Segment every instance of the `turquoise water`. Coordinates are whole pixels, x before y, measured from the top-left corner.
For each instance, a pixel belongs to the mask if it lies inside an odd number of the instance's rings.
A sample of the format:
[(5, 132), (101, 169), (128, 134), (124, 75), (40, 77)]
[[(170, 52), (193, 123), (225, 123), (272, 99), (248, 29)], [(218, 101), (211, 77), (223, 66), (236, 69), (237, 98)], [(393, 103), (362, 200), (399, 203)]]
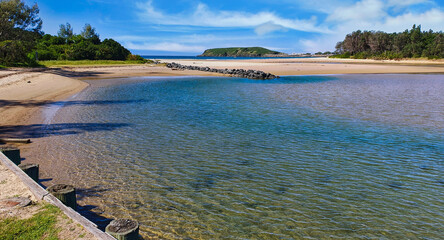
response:
[[(443, 236), (444, 214), (444, 75), (336, 75), (287, 77), (271, 81), (258, 81), (234, 78), (137, 78), (125, 80), (91, 81), (92, 86), (63, 105), (51, 119), (48, 128), (52, 141), (46, 152), (54, 169), (51, 175), (55, 181), (71, 182), (84, 191), (79, 204), (98, 206), (93, 210), (109, 218), (130, 217), (139, 220), (143, 236), (162, 239), (357, 239), (438, 239)], [(72, 124), (84, 124), (77, 128), (66, 131), (59, 129)]]

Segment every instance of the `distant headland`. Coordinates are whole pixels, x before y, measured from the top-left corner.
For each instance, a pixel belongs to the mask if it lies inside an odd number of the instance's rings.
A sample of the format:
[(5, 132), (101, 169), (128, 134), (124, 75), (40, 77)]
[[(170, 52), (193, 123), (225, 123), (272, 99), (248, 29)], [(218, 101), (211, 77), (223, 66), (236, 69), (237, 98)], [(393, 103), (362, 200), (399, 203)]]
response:
[(283, 53), (276, 51), (271, 50), (261, 47), (233, 47), (231, 48), (217, 48), (209, 49), (205, 50), (203, 54), (202, 54), (198, 56), (205, 57), (277, 57), (288, 56), (288, 54)]

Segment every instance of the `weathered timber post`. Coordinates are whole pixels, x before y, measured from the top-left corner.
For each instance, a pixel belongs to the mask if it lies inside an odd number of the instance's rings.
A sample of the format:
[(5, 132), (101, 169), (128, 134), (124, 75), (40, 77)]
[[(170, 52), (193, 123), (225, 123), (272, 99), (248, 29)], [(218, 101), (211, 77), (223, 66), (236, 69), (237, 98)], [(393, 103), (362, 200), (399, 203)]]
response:
[(63, 203), (67, 206), (70, 207), (75, 210), (77, 205), (76, 202), (76, 192), (74, 187), (70, 185), (62, 184), (57, 184), (47, 188), (47, 191), (53, 195), (57, 198)]
[(120, 240), (138, 240), (139, 238), (139, 225), (137, 221), (129, 219), (115, 219), (106, 227), (105, 232), (111, 235), (117, 239)]
[(21, 164), (17, 166), (23, 171), (31, 178), (36, 182), (40, 181), (39, 180), (39, 166), (38, 164), (28, 163), (21, 163)]
[(20, 151), (21, 150), (15, 147), (5, 146), (7, 147), (0, 147), (0, 152), (1, 152), (7, 157), (14, 163), (17, 165), (19, 165), (21, 162)]

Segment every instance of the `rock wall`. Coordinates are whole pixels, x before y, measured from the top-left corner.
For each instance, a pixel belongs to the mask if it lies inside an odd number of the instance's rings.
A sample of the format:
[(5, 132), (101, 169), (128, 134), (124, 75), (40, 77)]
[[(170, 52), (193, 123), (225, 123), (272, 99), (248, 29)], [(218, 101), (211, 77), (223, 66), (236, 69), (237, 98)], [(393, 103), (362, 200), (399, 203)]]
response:
[(280, 77), (270, 73), (266, 73), (262, 71), (255, 70), (233, 69), (218, 69), (206, 67), (192, 66), (183, 65), (176, 63), (172, 62), (174, 63), (168, 63), (166, 66), (169, 68), (183, 70), (193, 70), (219, 73), (229, 75), (232, 77), (246, 78), (250, 79), (263, 80), (268, 80), (278, 78)]

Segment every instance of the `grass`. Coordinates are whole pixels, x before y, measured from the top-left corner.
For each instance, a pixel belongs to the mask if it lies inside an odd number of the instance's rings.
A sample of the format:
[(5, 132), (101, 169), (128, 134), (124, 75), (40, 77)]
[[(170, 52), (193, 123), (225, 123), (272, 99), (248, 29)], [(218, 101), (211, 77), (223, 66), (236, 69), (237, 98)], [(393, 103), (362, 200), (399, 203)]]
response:
[(75, 61), (69, 60), (52, 60), (48, 61), (39, 61), (38, 64), (43, 66), (45, 67), (66, 66), (87, 66), (108, 65), (134, 65), (141, 64), (150, 63), (153, 62), (149, 60), (141, 61), (135, 60), (133, 61), (129, 60), (125, 61), (111, 60), (79, 60)]
[(59, 231), (55, 226), (56, 224), (57, 215), (61, 214), (60, 210), (56, 207), (52, 205), (48, 204), (44, 204), (39, 212), (30, 218), (26, 219), (10, 218), (0, 220), (0, 239), (5, 240), (27, 240), (31, 239), (46, 240), (56, 240), (58, 239), (57, 235)]

